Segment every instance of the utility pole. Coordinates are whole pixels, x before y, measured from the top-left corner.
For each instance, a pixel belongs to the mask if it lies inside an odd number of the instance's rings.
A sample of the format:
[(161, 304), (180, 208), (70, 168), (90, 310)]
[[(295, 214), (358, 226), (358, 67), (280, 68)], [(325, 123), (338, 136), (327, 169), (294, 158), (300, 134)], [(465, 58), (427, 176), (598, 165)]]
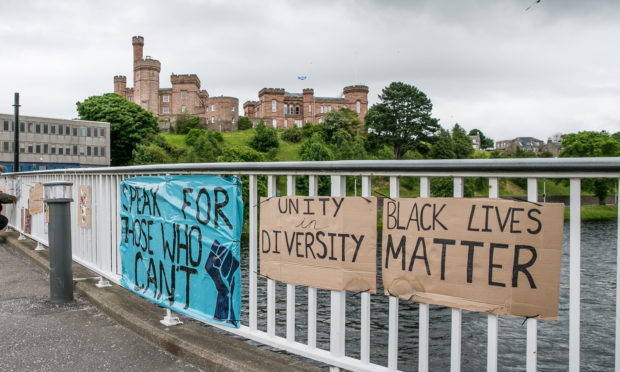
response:
[(19, 121), (19, 94), (17, 91), (14, 95), (14, 102), (15, 102), (13, 106), (15, 107), (14, 112), (14, 153), (13, 172), (19, 172), (19, 128), (20, 130)]

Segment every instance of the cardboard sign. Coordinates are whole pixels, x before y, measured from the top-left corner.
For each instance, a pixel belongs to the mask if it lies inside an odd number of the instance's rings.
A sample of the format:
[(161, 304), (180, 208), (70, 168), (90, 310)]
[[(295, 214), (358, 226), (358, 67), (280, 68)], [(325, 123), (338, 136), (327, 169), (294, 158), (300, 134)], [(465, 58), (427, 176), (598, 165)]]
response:
[(519, 202), (493, 199), (436, 198), (384, 199), (383, 220), (382, 265), (385, 294), (420, 302), (495, 314), (556, 320), (558, 308), (564, 206), (560, 204)]
[(78, 227), (89, 229), (91, 226), (91, 218), (92, 220), (91, 211), (91, 194), (89, 185), (78, 185), (78, 201), (77, 205), (78, 211)]
[(121, 198), (120, 213), (122, 236), (120, 247), (122, 270), (121, 284), (131, 291), (142, 296), (159, 305), (204, 321), (213, 322), (238, 328), (241, 307), (240, 241), (243, 212), (241, 182), (237, 177), (222, 177), (206, 175), (185, 176), (159, 176), (130, 178), (122, 181), (120, 187)]
[(263, 276), (283, 282), (331, 290), (369, 291), (376, 294), (377, 204), (376, 198), (346, 197), (325, 197), (291, 196), (265, 199), (261, 198), (260, 221), (260, 271)]
[(42, 183), (36, 183), (29, 189), (28, 208), (31, 215), (37, 214), (43, 212), (43, 187)]

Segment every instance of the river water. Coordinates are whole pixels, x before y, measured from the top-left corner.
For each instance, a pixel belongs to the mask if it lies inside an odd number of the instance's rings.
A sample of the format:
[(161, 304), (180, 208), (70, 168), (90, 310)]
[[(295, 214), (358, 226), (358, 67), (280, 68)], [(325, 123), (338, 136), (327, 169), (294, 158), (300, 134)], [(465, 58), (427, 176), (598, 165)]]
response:
[[(614, 370), (615, 319), (615, 309), (617, 226), (616, 221), (582, 222), (581, 299), (581, 371)], [(568, 340), (569, 226), (566, 222), (564, 229), (559, 313), (557, 321), (538, 321), (538, 368), (542, 371), (564, 371), (568, 369)], [(500, 317), (499, 324), (498, 367), (500, 371), (525, 371), (526, 327), (522, 318)], [(476, 371), (486, 369), (487, 315), (463, 310), (462, 323), (462, 371)], [(435, 371), (449, 370), (450, 361), (451, 309), (431, 305), (430, 320), (429, 369)], [(417, 371), (418, 329), (418, 304), (400, 300), (399, 305), (399, 353), (398, 368), (407, 371)], [(388, 297), (382, 295), (381, 273), (378, 269), (378, 294), (371, 296), (371, 362), (387, 366), (388, 318)], [(346, 355), (359, 358), (360, 312), (360, 294), (347, 293)], [(330, 292), (319, 289), (318, 294), (317, 329), (317, 347), (329, 350)], [(296, 290), (296, 341), (307, 343), (307, 289), (299, 286)], [(276, 334), (285, 338), (286, 300), (286, 284), (276, 283)], [(258, 328), (266, 332), (266, 280), (261, 278), (258, 282)], [(247, 324), (248, 320), (247, 242), (242, 250), (243, 274), (243, 300), (242, 323)]]

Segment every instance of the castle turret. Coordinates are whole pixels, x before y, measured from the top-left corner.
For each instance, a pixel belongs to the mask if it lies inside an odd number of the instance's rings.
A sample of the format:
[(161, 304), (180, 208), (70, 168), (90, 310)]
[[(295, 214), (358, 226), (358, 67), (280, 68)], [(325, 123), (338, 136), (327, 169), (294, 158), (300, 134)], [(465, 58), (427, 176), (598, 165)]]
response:
[(356, 112), (360, 118), (360, 119), (364, 120), (367, 112), (368, 106), (368, 100), (367, 96), (369, 91), (368, 87), (364, 85), (356, 85), (352, 86), (348, 86), (343, 89), (344, 98), (348, 107)]
[(141, 60), (143, 57), (144, 38), (141, 36), (134, 36), (133, 38), (132, 36), (133, 54), (133, 61)]
[(127, 98), (126, 93), (127, 88), (126, 83), (126, 77), (121, 75), (116, 75), (118, 76), (114, 76), (114, 93), (118, 94), (126, 98)]

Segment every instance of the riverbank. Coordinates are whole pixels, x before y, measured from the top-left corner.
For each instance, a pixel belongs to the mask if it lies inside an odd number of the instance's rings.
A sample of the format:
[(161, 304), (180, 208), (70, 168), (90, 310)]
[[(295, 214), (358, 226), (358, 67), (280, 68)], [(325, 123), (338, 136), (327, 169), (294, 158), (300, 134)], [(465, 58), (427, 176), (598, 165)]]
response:
[[(581, 206), (581, 221), (598, 221), (609, 220), (618, 218), (618, 206), (614, 205), (605, 205), (603, 206), (597, 205), (593, 206)], [(569, 220), (570, 214), (570, 207), (566, 206), (564, 212), (564, 218), (566, 221)]]

